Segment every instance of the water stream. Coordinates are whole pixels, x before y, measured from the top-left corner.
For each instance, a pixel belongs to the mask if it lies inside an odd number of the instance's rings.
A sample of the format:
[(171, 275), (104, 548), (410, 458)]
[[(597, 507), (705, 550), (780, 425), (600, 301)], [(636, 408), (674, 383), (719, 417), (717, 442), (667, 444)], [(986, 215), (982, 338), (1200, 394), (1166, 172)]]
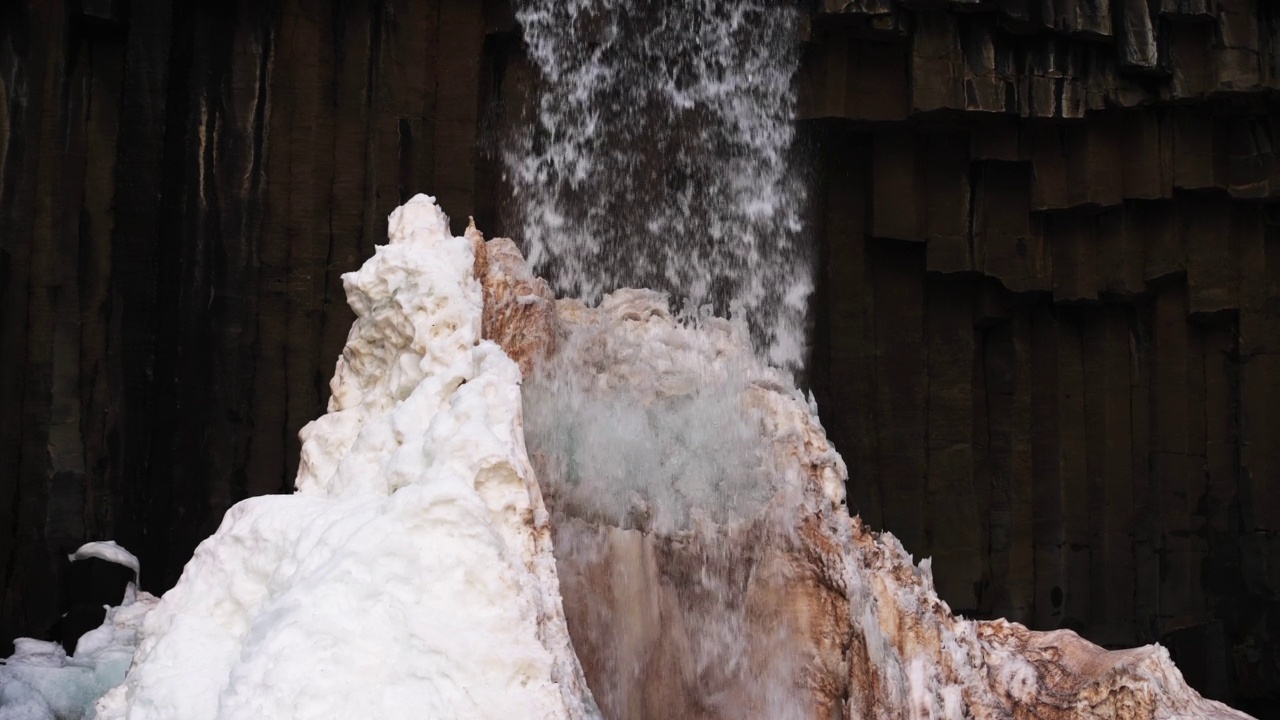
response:
[(675, 301), (746, 315), (760, 351), (775, 365), (796, 368), (803, 363), (805, 310), (812, 287), (811, 254), (803, 241), (801, 212), (806, 191), (794, 160), (798, 10), (781, 0), (520, 0), (515, 4), (527, 51), (540, 76), (535, 117), (510, 143), (503, 159), (522, 220), (519, 230), (532, 265), (559, 293), (592, 301), (620, 287), (644, 287), (669, 292)]
[[(743, 536), (773, 531), (757, 522), (777, 485), (760, 417), (745, 403), (747, 369), (757, 364), (742, 344), (698, 348), (715, 330), (704, 326), (708, 313), (734, 316), (737, 332), (752, 337), (757, 353), (780, 368), (799, 369), (804, 361), (806, 304), (813, 285), (801, 219), (805, 189), (794, 161), (798, 10), (775, 0), (522, 0), (515, 5), (529, 56), (540, 74), (535, 115), (505, 152), (529, 262), (558, 292), (593, 304), (618, 288), (653, 288), (684, 308), (685, 330), (672, 324), (652, 296), (629, 298), (643, 307), (603, 311), (615, 321), (573, 329), (553, 363), (525, 383), (526, 436), (553, 514), (555, 552), (571, 634), (598, 703), (607, 717), (804, 717), (784, 624), (748, 600), (747, 586), (766, 570), (760, 558), (743, 555)], [(605, 302), (611, 308), (629, 303), (616, 297)]]

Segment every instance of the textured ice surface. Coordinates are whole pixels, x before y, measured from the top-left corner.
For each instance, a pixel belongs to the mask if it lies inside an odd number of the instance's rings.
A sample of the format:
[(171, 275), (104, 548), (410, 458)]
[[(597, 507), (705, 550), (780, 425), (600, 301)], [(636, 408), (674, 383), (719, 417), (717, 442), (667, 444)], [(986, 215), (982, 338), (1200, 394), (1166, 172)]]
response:
[[(124, 679), (138, 642), (138, 629), (144, 618), (157, 601), (152, 595), (137, 592), (131, 583), (121, 606), (108, 608), (103, 624), (80, 638), (72, 656), (68, 656), (61, 644), (25, 638), (15, 640), (15, 653), (0, 666), (0, 720), (79, 720), (92, 714), (95, 700)], [(138, 572), (138, 560), (115, 542), (87, 543), (69, 556), (72, 561), (93, 557), (115, 562)]]
[(450, 237), (446, 218), (430, 197), (417, 196), (390, 216), (390, 240), (359, 271), (343, 276), (349, 302), (357, 316), (334, 376), (329, 412), (302, 430), (303, 448), (296, 495), (252, 498), (231, 508), (215, 535), (200, 545), (178, 583), (147, 618), (143, 638), (127, 680), (100, 701), (99, 718), (139, 720), (264, 720), (272, 718), (579, 718), (591, 716), (592, 706), (564, 625), (545, 511), (523, 444), (519, 369), (496, 344), (481, 340), (482, 291), (473, 273), (473, 239)]

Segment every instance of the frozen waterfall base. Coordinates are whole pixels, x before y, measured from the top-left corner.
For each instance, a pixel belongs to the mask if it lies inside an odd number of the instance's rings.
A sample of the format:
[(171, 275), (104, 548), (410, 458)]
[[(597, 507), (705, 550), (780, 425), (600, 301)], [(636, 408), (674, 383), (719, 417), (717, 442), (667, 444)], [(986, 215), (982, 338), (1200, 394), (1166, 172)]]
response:
[[(434, 199), (419, 195), (392, 214), (390, 239), (360, 271), (343, 276), (357, 318), (334, 376), (329, 412), (305, 429), (297, 496), (248, 499), (231, 510), (216, 534), (200, 546), (178, 584), (142, 619), (141, 640), (126, 681), (98, 701), (99, 718), (216, 720), (354, 717), (401, 718), (787, 718), (1244, 718), (1192, 691), (1159, 646), (1109, 653), (1068, 632), (1037, 633), (1004, 621), (974, 622), (954, 617), (933, 591), (929, 561), (915, 565), (894, 537), (868, 531), (843, 503), (844, 465), (817, 422), (816, 411), (782, 375), (755, 360), (742, 327), (713, 317), (676, 321), (660, 294), (620, 290), (593, 307), (554, 298), (508, 239), (484, 240), (475, 230), (455, 239)], [(747, 483), (730, 511), (706, 504), (707, 487), (662, 488), (655, 497), (689, 502), (678, 513), (636, 493), (603, 492), (572, 458), (526, 446), (526, 416), (539, 410), (532, 387), (555, 390), (565, 381), (584, 399), (651, 409), (650, 420), (706, 387), (731, 388), (739, 425), (707, 430), (724, 447), (757, 447), (766, 483)], [(701, 432), (695, 413), (681, 416), (691, 432)]]
[(532, 452), (551, 511), (556, 559), (570, 636), (603, 715), (616, 720), (671, 717), (692, 718), (1241, 718), (1248, 717), (1189, 689), (1165, 649), (1157, 645), (1107, 652), (1070, 631), (1036, 632), (1007, 621), (976, 622), (955, 617), (933, 589), (930, 561), (917, 564), (891, 534), (870, 532), (844, 505), (845, 466), (826, 438), (813, 409), (783, 376), (754, 360), (744, 333), (723, 321), (679, 322), (669, 314), (665, 297), (641, 291), (620, 291), (592, 309), (572, 300), (551, 301), (551, 292), (526, 268), (510, 240), (489, 240), (484, 278), (486, 306), (486, 333), (520, 361), (528, 384), (542, 373), (578, 372), (577, 392), (637, 392), (656, 403), (690, 391), (695, 380), (722, 374), (744, 374), (741, 403), (761, 417), (759, 443), (771, 449), (776, 469), (774, 495), (752, 515), (725, 522), (695, 521), (676, 531), (647, 529), (632, 518), (614, 518), (568, 494), (562, 459)]

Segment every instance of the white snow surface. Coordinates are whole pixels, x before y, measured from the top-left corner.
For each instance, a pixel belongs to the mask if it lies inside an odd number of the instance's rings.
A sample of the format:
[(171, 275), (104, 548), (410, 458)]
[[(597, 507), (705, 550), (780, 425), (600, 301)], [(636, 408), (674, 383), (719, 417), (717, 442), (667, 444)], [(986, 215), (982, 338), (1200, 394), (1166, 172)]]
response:
[[(138, 591), (131, 582), (120, 606), (108, 608), (102, 625), (80, 636), (72, 656), (68, 656), (60, 643), (26, 638), (15, 639), (15, 653), (0, 664), (0, 720), (79, 720), (92, 714), (97, 699), (125, 678), (138, 643), (138, 632), (142, 621), (159, 600), (150, 594)], [(73, 561), (94, 557), (121, 564), (138, 572), (138, 560), (130, 553), (112, 541), (86, 543), (68, 558)]]
[(580, 718), (597, 716), (565, 627), (545, 510), (523, 441), (519, 368), (497, 345), (481, 339), (482, 289), (474, 274), (473, 238), (450, 237), (447, 219), (432, 198), (420, 194), (390, 216), (390, 240), (358, 271), (342, 276), (349, 302), (357, 316), (331, 384), (329, 413), (305, 427), (296, 495), (250, 498), (229, 510), (216, 534), (200, 545), (179, 581), (144, 621), (143, 637), (126, 682), (98, 701), (101, 720), (207, 720), (335, 718)]

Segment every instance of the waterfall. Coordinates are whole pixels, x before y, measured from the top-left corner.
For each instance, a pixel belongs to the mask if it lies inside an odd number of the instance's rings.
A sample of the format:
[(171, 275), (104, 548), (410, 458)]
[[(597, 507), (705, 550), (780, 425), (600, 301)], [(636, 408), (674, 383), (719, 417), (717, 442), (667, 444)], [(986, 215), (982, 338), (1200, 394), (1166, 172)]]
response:
[[(777, 492), (780, 470), (763, 439), (766, 419), (746, 401), (758, 362), (751, 349), (776, 366), (797, 370), (804, 362), (806, 304), (812, 289), (812, 260), (803, 241), (800, 211), (807, 195), (794, 159), (798, 9), (778, 0), (520, 0), (515, 6), (529, 57), (539, 73), (537, 104), (503, 155), (530, 264), (559, 292), (598, 306), (603, 319), (578, 325), (563, 317), (557, 357), (528, 379), (524, 391), (527, 436), (553, 516), (556, 556), (570, 628), (606, 718), (665, 717), (697, 705), (709, 717), (805, 717), (807, 710), (785, 622), (747, 601), (746, 579), (765, 573), (760, 558), (743, 556), (732, 538), (747, 533), (785, 531), (793, 523), (752, 525)], [(660, 293), (623, 290), (650, 287), (683, 304), (683, 322), (674, 322)]]
[[(0, 670), (0, 720), (325, 720), (332, 718), (503, 720), (807, 719), (868, 717), (1244, 719), (1189, 689), (1161, 647), (1108, 652), (1065, 630), (1041, 633), (1002, 620), (978, 622), (955, 617), (934, 590), (930, 560), (915, 561), (891, 534), (871, 532), (844, 504), (847, 468), (788, 372), (803, 367), (805, 307), (813, 279), (799, 214), (806, 196), (793, 160), (797, 10), (770, 0), (515, 0), (529, 55), (542, 74), (535, 117), (504, 153), (531, 262), (566, 298), (557, 300), (508, 238), (485, 240), (474, 225), (458, 238), (433, 198), (418, 194), (390, 215), (388, 244), (342, 282), (355, 319), (333, 377), (328, 411), (304, 428), (296, 492), (237, 502), (162, 599), (132, 596), (68, 656), (48, 643), (26, 642)], [(96, 545), (76, 553), (131, 559), (114, 546)]]
[[(814, 700), (804, 689), (802, 641), (783, 609), (761, 599), (760, 584), (779, 573), (773, 551), (789, 546), (799, 516), (784, 502), (790, 455), (777, 451), (777, 413), (768, 388), (786, 388), (789, 380), (756, 358), (742, 322), (709, 317), (681, 320), (670, 313), (664, 296), (648, 290), (619, 290), (589, 309), (574, 301), (561, 301), (557, 321), (560, 339), (555, 352), (524, 383), (525, 437), (552, 515), (553, 546), (569, 630), (603, 717), (615, 720), (687, 716), (696, 707), (701, 718), (811, 718)], [(842, 496), (844, 471), (832, 454), (833, 496)], [(787, 399), (804, 408), (797, 392)]]
[(800, 232), (805, 189), (793, 159), (798, 10), (777, 0), (519, 0), (516, 11), (530, 59), (541, 74), (535, 114), (504, 152), (504, 166), (516, 197), (519, 229), (532, 265), (562, 294), (597, 302), (602, 294), (627, 286), (661, 290), (693, 307), (711, 304), (718, 313), (741, 312), (749, 318), (758, 349), (775, 365), (796, 368), (803, 364), (805, 307), (812, 288), (812, 260)]

